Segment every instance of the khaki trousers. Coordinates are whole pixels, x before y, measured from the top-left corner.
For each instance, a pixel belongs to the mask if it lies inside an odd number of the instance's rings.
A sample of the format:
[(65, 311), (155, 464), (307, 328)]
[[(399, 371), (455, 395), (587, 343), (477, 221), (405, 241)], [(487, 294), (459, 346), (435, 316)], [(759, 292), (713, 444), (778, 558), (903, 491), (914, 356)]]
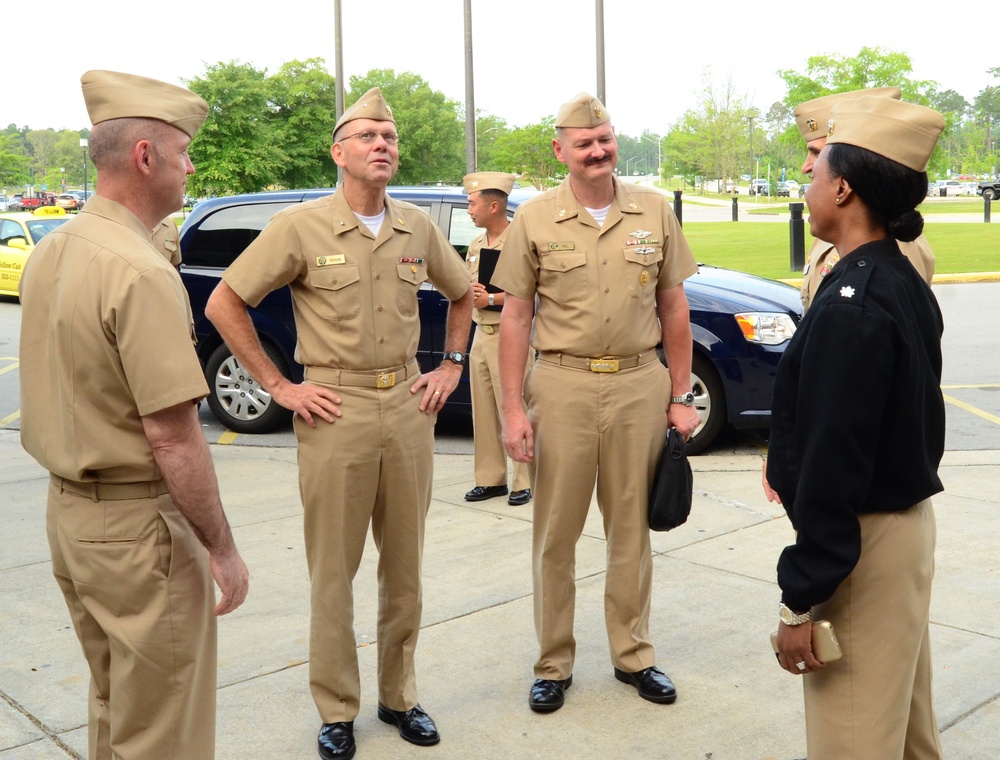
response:
[(152, 498), (98, 501), (63, 491), (53, 483), (48, 492), (47, 529), (54, 574), (64, 596), (91, 673), (89, 709), (89, 760), (211, 760), (215, 754), (216, 674), (216, 621), (213, 615), (214, 589), (206, 551), (167, 494)]
[[(469, 356), (474, 435), (474, 476), (476, 485), (490, 486), (507, 485), (507, 458), (502, 442), (502, 416), (498, 358), (499, 336), (499, 326), (480, 326), (476, 330)], [(530, 488), (530, 474), (527, 464), (513, 462), (511, 491), (517, 491)], [(529, 355), (526, 367), (526, 374), (534, 362), (534, 350)]]
[(414, 655), (422, 612), (421, 565), (425, 519), (431, 496), (435, 415), (425, 415), (418, 410), (421, 394), (410, 394), (411, 379), (387, 389), (336, 386), (344, 416), (331, 425), (320, 420), (313, 429), (296, 416), (294, 426), (298, 441), (299, 484), (304, 510), (305, 545), (311, 582), (310, 687), (323, 723), (354, 720), (360, 708), (360, 682), (353, 619), (353, 581), (361, 560), (369, 524), (379, 555), (377, 572), (379, 592), (377, 631), (378, 700), (392, 710), (408, 710), (417, 703)]
[(930, 647), (928, 629), (936, 531), (933, 507), (929, 498), (906, 511), (861, 515), (862, 553), (856, 568), (827, 602), (814, 608), (813, 618), (830, 620), (844, 653), (843, 658), (804, 678), (808, 760), (941, 760), (941, 746), (932, 701)]
[(575, 598), (575, 548), (584, 526), (595, 485), (607, 543), (607, 569), (605, 587), (605, 618), (612, 665), (631, 673), (655, 665), (655, 652), (649, 636), (652, 565), (647, 508), (654, 469), (666, 433), (670, 388), (668, 371), (657, 361), (615, 373), (597, 373), (560, 366), (538, 359), (527, 379), (525, 394), (535, 442), (533, 544), (534, 618), (541, 653), (534, 667), (535, 678), (566, 679), (573, 671), (576, 643), (573, 633)]

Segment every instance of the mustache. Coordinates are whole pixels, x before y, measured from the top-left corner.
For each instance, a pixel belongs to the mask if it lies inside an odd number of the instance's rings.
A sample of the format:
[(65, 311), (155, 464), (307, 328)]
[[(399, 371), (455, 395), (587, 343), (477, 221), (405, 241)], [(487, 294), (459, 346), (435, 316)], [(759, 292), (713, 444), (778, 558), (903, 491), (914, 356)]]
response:
[(598, 158), (591, 158), (585, 160), (585, 165), (590, 166), (595, 165), (606, 162), (610, 160), (610, 156), (606, 155), (604, 157)]

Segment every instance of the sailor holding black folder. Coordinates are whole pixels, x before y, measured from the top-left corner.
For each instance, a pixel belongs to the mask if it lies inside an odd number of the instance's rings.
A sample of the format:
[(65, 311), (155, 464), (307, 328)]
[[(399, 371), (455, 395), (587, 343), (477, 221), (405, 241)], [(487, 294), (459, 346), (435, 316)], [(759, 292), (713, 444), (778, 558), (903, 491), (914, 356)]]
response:
[[(515, 181), (515, 175), (498, 172), (480, 172), (464, 176), (463, 184), (470, 201), (468, 211), (474, 224), (486, 231), (470, 243), (466, 260), (473, 275), (474, 307), (473, 320), (477, 326), (469, 356), (473, 411), (475, 458), (474, 472), (476, 485), (464, 496), (467, 501), (480, 501), (508, 494), (507, 479), (507, 460), (501, 438), (500, 388), (498, 358), (500, 316), (505, 294), (498, 288), (489, 284), (503, 245), (509, 223), (507, 215), (507, 200)], [(514, 462), (513, 477), (508, 503), (515, 506), (527, 504), (531, 497), (528, 465)], [(533, 352), (529, 351), (527, 369), (533, 364)]]

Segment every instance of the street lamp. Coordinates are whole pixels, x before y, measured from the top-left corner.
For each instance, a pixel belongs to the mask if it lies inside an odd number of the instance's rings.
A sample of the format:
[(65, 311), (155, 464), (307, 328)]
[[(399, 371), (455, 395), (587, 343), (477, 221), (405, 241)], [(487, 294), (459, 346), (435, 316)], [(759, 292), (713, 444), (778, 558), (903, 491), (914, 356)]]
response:
[[(657, 166), (657, 176), (662, 182), (662, 151), (661, 149), (662, 137), (657, 137), (656, 142), (658, 151)], [(641, 137), (652, 142), (653, 140), (650, 135), (643, 133)]]
[(83, 153), (83, 167), (84, 201), (86, 203), (87, 195), (87, 156), (88, 138), (80, 138), (79, 143)]

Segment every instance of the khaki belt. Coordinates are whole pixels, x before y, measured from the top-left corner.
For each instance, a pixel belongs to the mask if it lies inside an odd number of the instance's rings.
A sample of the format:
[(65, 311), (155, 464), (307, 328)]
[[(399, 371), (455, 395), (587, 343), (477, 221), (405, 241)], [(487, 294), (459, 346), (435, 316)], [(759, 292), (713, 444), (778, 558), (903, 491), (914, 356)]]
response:
[(494, 334), (499, 332), (500, 326), (499, 324), (494, 325), (490, 324), (479, 324), (477, 328), (487, 334)]
[(635, 355), (620, 357), (610, 356), (591, 358), (576, 356), (554, 352), (540, 352), (538, 356), (540, 360), (566, 367), (604, 373), (614, 373), (620, 370), (638, 367), (657, 360), (657, 353), (655, 349), (650, 349)]
[(50, 479), (53, 484), (62, 491), (89, 498), (95, 502), (101, 501), (132, 500), (151, 498), (167, 493), (168, 490), (164, 480), (127, 483), (102, 483), (94, 481), (85, 482), (73, 481), (51, 474)]
[(383, 389), (390, 388), (399, 382), (418, 376), (420, 373), (418, 361), (414, 359), (406, 364), (384, 369), (363, 371), (347, 370), (311, 366), (305, 368), (305, 379), (336, 386), (350, 386)]

